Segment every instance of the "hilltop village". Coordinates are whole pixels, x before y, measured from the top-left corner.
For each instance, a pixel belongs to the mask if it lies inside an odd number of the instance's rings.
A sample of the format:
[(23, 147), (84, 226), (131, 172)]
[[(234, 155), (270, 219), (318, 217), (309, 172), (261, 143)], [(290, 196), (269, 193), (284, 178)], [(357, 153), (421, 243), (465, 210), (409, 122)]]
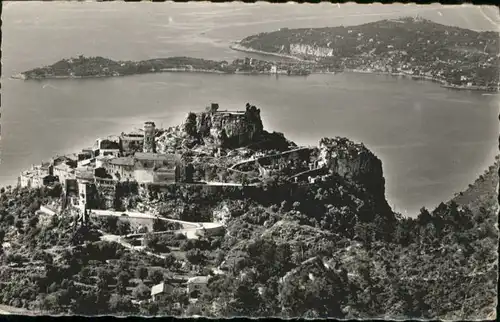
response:
[[(405, 218), (391, 210), (386, 200), (381, 161), (363, 145), (341, 137), (324, 138), (314, 147), (297, 146), (281, 133), (265, 131), (259, 108), (247, 103), (243, 109), (223, 110), (214, 102), (202, 111), (189, 113), (182, 124), (165, 129), (158, 128), (152, 121), (145, 122), (141, 131), (97, 139), (94, 146), (71, 155), (59, 156), (20, 174), (18, 186), (0, 188), (0, 312), (43, 314), (208, 316), (212, 317), (255, 316), (361, 318), (377, 316), (439, 318), (447, 319), (489, 317), (495, 309), (497, 265), (496, 246), (498, 238), (496, 197), (488, 192), (478, 199), (473, 188), (431, 211), (423, 208), (417, 219)], [(477, 183), (481, 188), (498, 185), (498, 162)], [(471, 303), (464, 307), (464, 296)]]
[(249, 186), (261, 185), (274, 179), (293, 182), (316, 180), (334, 170), (341, 175), (356, 176), (375, 171), (381, 176), (380, 167), (375, 170), (364, 163), (376, 158), (362, 146), (343, 139), (322, 139), (318, 147), (298, 147), (278, 133), (270, 134), (263, 130), (260, 112), (255, 106), (247, 105), (245, 110), (232, 111), (220, 110), (218, 104), (214, 103), (201, 113), (190, 113), (182, 125), (165, 130), (157, 129), (154, 122), (145, 122), (143, 130), (137, 133), (121, 133), (115, 140), (108, 138), (98, 139), (93, 147), (74, 154), (54, 157), (51, 161), (31, 168), (19, 175), (19, 186), (32, 188), (49, 187), (59, 184), (63, 187), (64, 202), (59, 207), (73, 206), (83, 212), (87, 209), (114, 209), (121, 212), (130, 208), (123, 186), (135, 186), (139, 195), (147, 195), (172, 185)]
[[(344, 138), (322, 139), (318, 147), (299, 147), (279, 133), (264, 131), (259, 109), (249, 104), (242, 110), (220, 110), (218, 104), (213, 103), (202, 112), (188, 114), (183, 124), (167, 129), (158, 129), (152, 121), (145, 122), (142, 131), (135, 133), (122, 133), (114, 139), (110, 137), (98, 139), (93, 147), (71, 155), (59, 156), (21, 173), (16, 191), (43, 193), (43, 201), (30, 205), (32, 227), (45, 228), (63, 224), (73, 237), (66, 236), (55, 245), (50, 246), (40, 241), (37, 256), (60, 258), (61, 243), (68, 243), (73, 251), (85, 240), (106, 242), (119, 245), (142, 256), (171, 261), (176, 268), (173, 275), (160, 274), (140, 283), (141, 296), (130, 293), (136, 305), (150, 305), (169, 292), (186, 288), (193, 304), (211, 276), (227, 272), (228, 263), (191, 249), (211, 240), (217, 248), (227, 229), (232, 230), (234, 211), (242, 212), (243, 200), (252, 200), (267, 205), (286, 199), (290, 195), (300, 196), (309, 193), (309, 187), (315, 183), (327, 186), (332, 177), (339, 176), (363, 182), (386, 216), (390, 216), (390, 209), (384, 199), (384, 184), (380, 161), (361, 144), (356, 144)], [(3, 235), (10, 241), (3, 244), (7, 253), (14, 249), (16, 237), (23, 232), (22, 224), (18, 223), (18, 231), (9, 229)], [(18, 253), (16, 260), (12, 253), (8, 259), (10, 269), (35, 265)], [(88, 279), (78, 277), (72, 285), (87, 285)], [(144, 289), (150, 290), (151, 295), (144, 295)], [(21, 306), (33, 307), (29, 301)], [(2, 197), (11, 190), (3, 189)], [(359, 199), (356, 207), (364, 207)], [(366, 209), (374, 209), (372, 204)]]

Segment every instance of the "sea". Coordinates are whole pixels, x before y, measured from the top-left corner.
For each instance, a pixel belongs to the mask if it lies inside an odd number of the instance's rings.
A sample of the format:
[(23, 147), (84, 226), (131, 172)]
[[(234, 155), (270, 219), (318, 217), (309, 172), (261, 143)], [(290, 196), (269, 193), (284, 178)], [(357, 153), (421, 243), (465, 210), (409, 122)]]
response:
[(260, 107), (265, 129), (284, 133), (299, 145), (316, 145), (322, 137), (345, 136), (357, 142), (362, 142), (382, 160), (388, 201), (395, 211), (414, 217), (421, 207), (434, 208), (439, 202), (448, 200), (475, 180), (492, 163), (497, 152), (499, 95), (446, 89), (432, 82), (382, 75), (348, 73), (312, 75), (302, 77), (176, 73), (150, 74), (115, 78), (31, 81), (13, 80), (10, 76), (35, 67), (49, 65), (61, 59), (81, 55), (106, 57), (117, 60), (137, 60), (174, 56), (188, 56), (219, 60), (262, 56), (234, 51), (229, 48), (230, 43), (250, 35), (285, 27), (304, 28), (359, 24), (383, 19), (417, 15), (440, 23), (478, 30), (496, 30), (499, 18), (493, 7), (417, 5), (331, 5), (207, 3), (28, 2), (2, 2), (2, 42), (0, 186), (14, 185), (21, 171), (57, 155), (74, 152), (93, 145), (96, 138), (114, 135), (141, 127), (144, 121), (153, 121), (163, 127), (179, 124), (189, 111), (199, 111), (212, 102), (218, 102), (223, 110), (243, 108), (247, 102)]

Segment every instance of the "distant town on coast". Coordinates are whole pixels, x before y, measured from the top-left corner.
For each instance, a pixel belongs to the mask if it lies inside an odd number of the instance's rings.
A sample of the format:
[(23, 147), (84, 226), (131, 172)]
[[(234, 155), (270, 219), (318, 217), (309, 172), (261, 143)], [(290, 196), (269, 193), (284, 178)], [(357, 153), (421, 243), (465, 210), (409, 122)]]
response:
[[(95, 138), (93, 146), (75, 148), (75, 153), (55, 155), (19, 173), (17, 184), (0, 188), (0, 315), (101, 315), (159, 317), (165, 316), (222, 318), (249, 317), (364, 319), (495, 320), (498, 285), (498, 230), (500, 154), (477, 179), (431, 210), (423, 207), (413, 216), (404, 216), (391, 207), (386, 196), (386, 174), (395, 167), (385, 168), (373, 145), (354, 141), (351, 135), (321, 134), (314, 145), (298, 144), (286, 134), (267, 127), (269, 114), (260, 112), (275, 105), (241, 101), (239, 107), (207, 101), (205, 106), (190, 104), (180, 123), (164, 128), (146, 109), (144, 86), (137, 95), (141, 104), (139, 130), (104, 136), (82, 127)], [(296, 76), (300, 87), (308, 74), (348, 72), (379, 73), (431, 80), (453, 89), (498, 92), (500, 53), (498, 33), (466, 30), (415, 17), (385, 20), (349, 27), (287, 29), (252, 35), (230, 45), (233, 50), (283, 57), (282, 61), (250, 58), (236, 59), (232, 62), (185, 57), (160, 58), (134, 62), (82, 56), (62, 60), (50, 66), (33, 69), (14, 76), (27, 81), (57, 78), (92, 78), (170, 72)], [(74, 104), (74, 93), (84, 93), (83, 105), (92, 106), (86, 98), (105, 83), (90, 81), (75, 82), (77, 89), (53, 88), (46, 97), (49, 104), (70, 97)], [(278, 100), (290, 104), (290, 87), (280, 79)], [(157, 89), (167, 100), (151, 99), (164, 110), (173, 97), (163, 86)], [(385, 118), (407, 102), (405, 96), (388, 110), (374, 109)], [(406, 118), (421, 117), (420, 105), (407, 104)], [(481, 109), (492, 94), (452, 92), (481, 98)], [(334, 108), (326, 98), (297, 106), (305, 109), (319, 103)], [(119, 96), (137, 85), (125, 86), (123, 81), (115, 87)], [(298, 124), (315, 121), (308, 108)], [(419, 146), (418, 155), (436, 161), (435, 155), (422, 153)], [(360, 127), (359, 114), (347, 125)], [(81, 90), (82, 83), (96, 85), (89, 91)], [(84, 115), (101, 117), (100, 111), (91, 113), (84, 109)], [(325, 114), (326, 126), (332, 129), (330, 114)], [(41, 83), (10, 82), (23, 87)], [(396, 135), (402, 125), (398, 123), (389, 135)], [(258, 95), (269, 84), (258, 84)], [(403, 162), (413, 168), (418, 159)], [(413, 178), (403, 177), (403, 183), (410, 185)], [(441, 94), (448, 91), (429, 84)], [(358, 105), (366, 106), (373, 103), (368, 99)], [(378, 132), (383, 127), (369, 123)], [(469, 101), (464, 101), (467, 110), (471, 110)], [(424, 182), (425, 190), (434, 183)]]

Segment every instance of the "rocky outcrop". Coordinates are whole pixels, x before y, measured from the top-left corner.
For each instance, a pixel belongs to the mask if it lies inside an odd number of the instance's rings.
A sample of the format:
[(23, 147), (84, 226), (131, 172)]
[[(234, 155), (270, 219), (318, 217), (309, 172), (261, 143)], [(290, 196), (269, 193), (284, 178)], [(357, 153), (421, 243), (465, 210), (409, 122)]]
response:
[(221, 147), (229, 147), (233, 148), (243, 146), (255, 142), (257, 138), (263, 133), (263, 127), (259, 109), (247, 103), (245, 111), (218, 111), (218, 104), (213, 103), (205, 112), (195, 114), (190, 112), (184, 124), (185, 133), (190, 136), (197, 137), (203, 140), (213, 141), (217, 145)]
[(335, 173), (347, 179), (361, 182), (369, 190), (375, 195), (385, 196), (385, 181), (383, 176), (382, 165), (381, 161), (369, 150), (362, 144), (358, 144), (345, 138), (336, 137), (334, 138), (322, 138), (319, 143), (319, 151), (318, 166), (328, 168), (330, 172)]

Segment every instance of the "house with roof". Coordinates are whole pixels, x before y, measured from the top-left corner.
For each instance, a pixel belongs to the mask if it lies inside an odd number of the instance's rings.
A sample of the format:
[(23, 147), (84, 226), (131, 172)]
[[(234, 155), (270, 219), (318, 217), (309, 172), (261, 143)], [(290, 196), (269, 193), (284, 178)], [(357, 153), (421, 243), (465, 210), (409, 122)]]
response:
[(137, 152), (139, 152), (143, 150), (144, 142), (144, 134), (140, 133), (122, 133), (119, 137), (119, 145), (123, 155), (132, 155)]
[(140, 183), (174, 183), (180, 181), (180, 172), (181, 160), (180, 156), (173, 154), (143, 153), (137, 153), (134, 155), (135, 163), (135, 180)]
[(124, 181), (126, 180), (135, 181), (139, 183), (174, 183), (180, 181), (180, 173), (181, 159), (179, 155), (151, 153), (144, 153), (137, 153), (133, 156), (121, 157), (111, 159), (104, 163), (102, 165), (110, 175), (114, 176), (117, 180)]
[(120, 154), (120, 146), (118, 142), (107, 139), (98, 139), (95, 144), (94, 147), (93, 155), (97, 157), (98, 156), (100, 155), (105, 156), (113, 156), (118, 157)]
[(72, 164), (71, 162), (63, 162), (53, 166), (53, 175), (57, 177), (58, 177), (59, 181), (60, 182), (64, 185), (67, 179), (74, 179), (76, 178), (75, 173), (76, 164)]
[(192, 297), (198, 297), (199, 294), (202, 293), (207, 290), (207, 286), (210, 276), (197, 276), (195, 277), (189, 278), (187, 281), (187, 293)]
[(170, 283), (166, 282), (162, 282), (162, 283), (155, 285), (151, 288), (151, 297), (152, 301), (158, 301), (163, 299), (167, 296), (172, 293), (173, 289), (173, 287)]
[(108, 173), (115, 177), (119, 180), (135, 180), (134, 169), (135, 171), (135, 161), (133, 157), (120, 157), (114, 158), (108, 160), (102, 164), (102, 167), (106, 169)]
[(50, 185), (52, 183), (57, 181), (57, 178), (53, 176), (53, 166), (49, 163), (44, 163), (41, 165), (32, 165), (31, 169), (26, 171), (22, 172), (18, 179), (18, 183), (21, 187), (25, 187), (38, 188), (44, 186)]

